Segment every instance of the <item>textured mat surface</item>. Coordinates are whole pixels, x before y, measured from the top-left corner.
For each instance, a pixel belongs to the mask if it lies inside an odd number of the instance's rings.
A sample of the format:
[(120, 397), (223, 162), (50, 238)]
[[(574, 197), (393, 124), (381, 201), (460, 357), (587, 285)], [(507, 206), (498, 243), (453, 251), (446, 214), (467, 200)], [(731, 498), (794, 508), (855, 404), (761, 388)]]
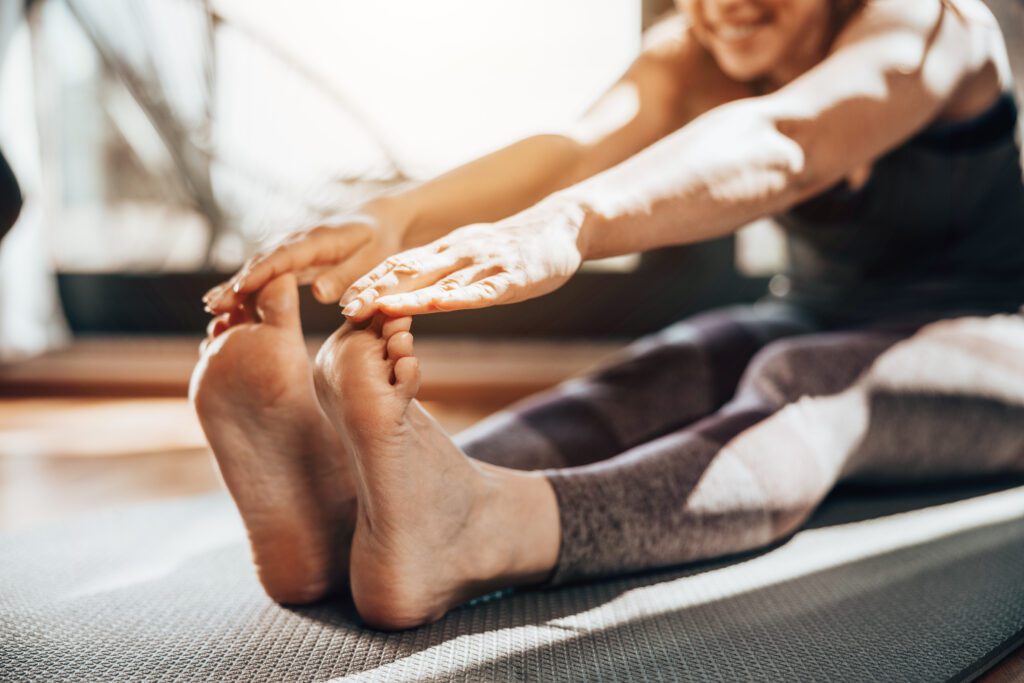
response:
[(277, 607), (262, 595), (249, 564), (240, 526), (228, 501), (220, 496), (134, 507), (49, 529), (0, 536), (0, 678), (7, 680), (214, 680), (315, 681), (346, 677), (356, 680), (598, 680), (935, 681), (965, 676), (1024, 630), (1024, 486), (1011, 489), (862, 498), (850, 494), (828, 501), (806, 530), (766, 553), (686, 569), (544, 591), (525, 591), (458, 609), (436, 625), (394, 635), (363, 629), (348, 605), (327, 605), (296, 610)]

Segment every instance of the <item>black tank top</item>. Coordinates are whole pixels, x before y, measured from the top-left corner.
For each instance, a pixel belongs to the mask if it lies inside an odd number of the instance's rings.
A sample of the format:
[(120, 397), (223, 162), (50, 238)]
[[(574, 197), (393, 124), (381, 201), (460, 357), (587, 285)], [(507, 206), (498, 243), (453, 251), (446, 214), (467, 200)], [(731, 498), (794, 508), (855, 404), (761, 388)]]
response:
[(779, 296), (817, 316), (826, 325), (851, 325), (890, 320), (907, 322), (966, 314), (985, 314), (1017, 310), (1024, 301), (1024, 184), (1016, 132), (1017, 108), (1012, 94), (1004, 94), (990, 109), (970, 121), (932, 126), (876, 161), (866, 185), (854, 191), (844, 182), (777, 217), (787, 234), (790, 267), (788, 292)]

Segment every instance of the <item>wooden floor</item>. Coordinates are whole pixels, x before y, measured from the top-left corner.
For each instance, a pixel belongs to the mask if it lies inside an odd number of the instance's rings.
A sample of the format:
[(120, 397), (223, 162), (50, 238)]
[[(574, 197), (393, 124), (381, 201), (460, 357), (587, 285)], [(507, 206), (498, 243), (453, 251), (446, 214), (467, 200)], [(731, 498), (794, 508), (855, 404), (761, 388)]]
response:
[[(198, 422), (186, 399), (188, 378), (196, 359), (197, 339), (84, 339), (72, 347), (14, 365), (0, 366), (0, 530), (22, 529), (130, 502), (169, 498), (215, 490), (220, 484)], [(417, 351), (423, 365), (423, 402), (450, 433), (455, 433), (516, 399), (542, 389), (595, 364), (617, 349), (615, 345), (541, 342), (502, 344), (424, 339), (417, 342)]]
[[(15, 365), (0, 366), (0, 531), (29, 528), (132, 502), (149, 501), (218, 490), (220, 483), (198, 423), (186, 399), (188, 377), (196, 358), (197, 339), (91, 339), (79, 341), (74, 347)], [(590, 368), (616, 351), (617, 345), (576, 343), (490, 343), (427, 340), (416, 342), (424, 373), (422, 396), (427, 407), (452, 434), (517, 399)], [(1020, 648), (979, 679), (988, 683), (1024, 682), (1024, 650)]]

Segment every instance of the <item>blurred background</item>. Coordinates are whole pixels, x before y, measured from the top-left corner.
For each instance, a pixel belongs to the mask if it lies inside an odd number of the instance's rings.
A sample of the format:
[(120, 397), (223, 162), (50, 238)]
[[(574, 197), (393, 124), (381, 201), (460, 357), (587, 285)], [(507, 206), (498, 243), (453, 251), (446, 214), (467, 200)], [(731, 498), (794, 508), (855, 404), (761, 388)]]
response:
[[(121, 503), (209, 491), (219, 487), (204, 440), (184, 395), (206, 319), (199, 296), (260, 248), (288, 232), (328, 220), (382, 191), (425, 178), (526, 135), (570, 122), (625, 69), (639, 49), (643, 24), (663, 8), (645, 7), (637, 0), (494, 1), (466, 0), (307, 0), (289, 3), (247, 0), (0, 0), (0, 148), (18, 181), (24, 202), (14, 227), (0, 244), (0, 529), (18, 529)], [(581, 295), (574, 293), (554, 311), (529, 306), (499, 323), (481, 316), (436, 316), (422, 325), (420, 350), (427, 368), (424, 395), (449, 429), (455, 431), (516, 398), (548, 385), (595, 361), (618, 344), (579, 339), (606, 317), (599, 306), (563, 325), (566, 311), (579, 311)], [(303, 314), (312, 349), (342, 321), (337, 309), (305, 298)], [(598, 265), (588, 273), (610, 292), (639, 269), (636, 257)], [(17, 197), (4, 174), (5, 208)], [(480, 337), (501, 335), (514, 340), (481, 344)], [(547, 337), (522, 346), (514, 338)]]
[[(206, 324), (197, 296), (259, 248), (288, 232), (330, 219), (383, 190), (431, 176), (529, 134), (554, 129), (573, 120), (629, 65), (639, 48), (643, 28), (672, 4), (634, 0), (487, 1), (439, 0), (258, 2), (227, 0), (2, 0), (4, 53), (0, 74), (0, 144), (22, 186), (26, 208), (1, 252), (0, 355), (7, 359), (64, 343), (71, 333), (196, 333)], [(695, 308), (756, 295), (764, 284), (722, 281), (717, 261), (730, 261), (731, 241), (697, 256), (647, 259), (644, 277), (660, 296), (625, 319), (613, 320), (604, 313), (641, 264), (636, 256), (590, 267), (587, 279), (552, 301), (510, 312), (486, 312), (426, 320), (422, 333), (557, 336), (628, 336), (654, 329)], [(307, 327), (326, 333), (338, 323), (336, 310), (307, 305)], [(681, 257), (690, 275), (684, 287), (675, 276)], [(763, 262), (744, 271), (762, 275)]]
[[(573, 120), (624, 71), (639, 50), (643, 31), (673, 6), (669, 0), (153, 0), (0, 0), (0, 148), (18, 180), (24, 203), (14, 227), (0, 244), (0, 528), (17, 528), (121, 502), (216, 489), (204, 441), (184, 397), (205, 323), (199, 296), (260, 248), (288, 232), (326, 221), (382, 191), (428, 177), (529, 134), (557, 128)], [(543, 299), (488, 310), (421, 317), (416, 324), (424, 372), (423, 395), (452, 432), (513, 400), (588, 368), (631, 339), (709, 306), (756, 299), (768, 286), (785, 288), (781, 246), (771, 222), (760, 222), (730, 239), (589, 264), (568, 286)], [(1008, 38), (1017, 74), (1023, 74), (1024, 4), (1019, 0), (990, 0)], [(305, 292), (302, 315), (312, 348), (342, 320), (335, 306), (319, 306)], [(639, 286), (646, 296), (625, 298)]]

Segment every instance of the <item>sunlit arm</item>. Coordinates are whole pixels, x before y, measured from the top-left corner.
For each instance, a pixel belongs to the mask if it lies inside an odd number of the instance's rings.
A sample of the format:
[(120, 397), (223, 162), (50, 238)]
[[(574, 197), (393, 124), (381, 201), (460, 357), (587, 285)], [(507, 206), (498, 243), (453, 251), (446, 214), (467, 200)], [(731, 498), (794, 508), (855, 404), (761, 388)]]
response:
[(584, 260), (647, 250), (662, 246), (695, 242), (726, 234), (754, 218), (780, 210), (806, 194), (814, 179), (807, 168), (807, 154), (800, 144), (780, 131), (761, 101), (752, 98), (719, 107), (627, 161), (553, 196), (548, 205), (578, 216), (580, 230), (579, 245)]
[(564, 129), (526, 138), (421, 184), (380, 200), (399, 207), (406, 215), (403, 243), (406, 247), (422, 245), (464, 225), (498, 221), (530, 207), (550, 195), (625, 160), (695, 117), (693, 102), (684, 98), (690, 69), (699, 49), (685, 38), (681, 22), (675, 18), (654, 29), (648, 37), (644, 50), (624, 75), (577, 121)]
[(815, 68), (772, 94), (738, 101), (718, 107), (625, 162), (552, 196), (551, 204), (579, 216), (579, 246), (584, 258), (602, 257), (703, 240), (728, 233), (758, 217), (775, 214), (832, 185), (852, 171), (871, 162), (937, 117), (969, 70), (996, 67), (972, 62), (971, 34), (964, 30), (963, 20), (937, 3), (922, 3), (920, 11), (889, 16), (884, 10), (868, 13), (853, 24), (827, 58)]
[(359, 320), (379, 310), (389, 315), (407, 315), (514, 303), (553, 291), (572, 277), (584, 260), (703, 240), (727, 234), (753, 219), (781, 211), (860, 170), (937, 119), (969, 99), (960, 88), (988, 77), (987, 98), (975, 112), (989, 106), (998, 82), (1006, 77), (1005, 65), (993, 64), (985, 40), (998, 40), (999, 32), (981, 30), (947, 5), (937, 1), (871, 3), (845, 28), (823, 60), (771, 94), (736, 99), (707, 109), (702, 115), (624, 160), (550, 195), (539, 203), (501, 221), (464, 226), (427, 245), (395, 255), (355, 282), (342, 298), (346, 315)]
[(689, 77), (703, 57), (677, 18), (661, 24), (649, 33), (644, 50), (622, 77), (573, 125), (521, 140), (428, 181), (374, 199), (340, 220), (289, 235), (283, 242), (254, 256), (229, 280), (207, 293), (205, 300), (212, 313), (223, 314), (237, 309), (247, 298), (277, 276), (290, 271), (311, 284), (314, 295), (323, 303), (334, 302), (354, 280), (390, 254), (431, 242), (464, 225), (498, 221), (534, 205), (551, 194), (617, 164), (682, 125), (708, 106), (698, 98), (682, 97), (692, 84)]

